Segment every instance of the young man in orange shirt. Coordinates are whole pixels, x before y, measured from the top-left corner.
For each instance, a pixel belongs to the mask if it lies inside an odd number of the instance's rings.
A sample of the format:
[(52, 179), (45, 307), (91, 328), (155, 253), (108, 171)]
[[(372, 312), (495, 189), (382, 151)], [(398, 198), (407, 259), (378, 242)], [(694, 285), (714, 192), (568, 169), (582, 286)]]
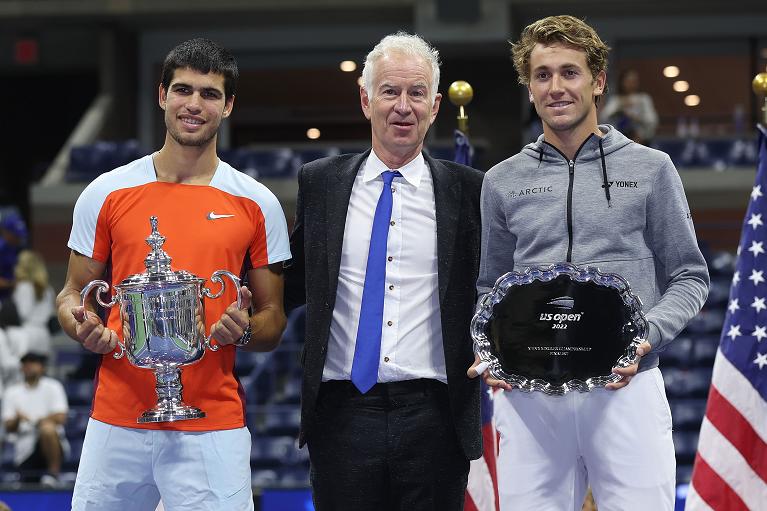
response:
[[(167, 128), (164, 146), (158, 151), (98, 177), (84, 190), (75, 207), (72, 231), (68, 245), (72, 249), (66, 283), (58, 298), (58, 317), (65, 331), (85, 348), (104, 355), (98, 371), (91, 418), (86, 433), (72, 504), (74, 510), (154, 510), (161, 498), (166, 509), (253, 510), (249, 460), (251, 440), (245, 424), (244, 390), (233, 373), (236, 348), (262, 352), (276, 348), (286, 323), (282, 302), (283, 288), (281, 262), (290, 258), (285, 218), (277, 198), (262, 185), (218, 159), (215, 146), (219, 124), (232, 113), (238, 72), (236, 61), (228, 51), (205, 39), (193, 39), (176, 46), (165, 59), (158, 96)], [(205, 279), (220, 268), (237, 274), (246, 269), (248, 285), (240, 289), (244, 299), (239, 309), (234, 302), (238, 290), (228, 287), (223, 298), (208, 301), (204, 325), (221, 348), (182, 370), (185, 402), (206, 411), (207, 417), (183, 421), (136, 424), (136, 417), (156, 403), (154, 373), (131, 365), (128, 361), (111, 356), (123, 332), (118, 306), (107, 310), (105, 326), (91, 304), (80, 307), (80, 292), (90, 281), (108, 276), (111, 286), (144, 269), (150, 216), (159, 217), (159, 230), (167, 239), (163, 248), (172, 258), (173, 269), (182, 269)]]

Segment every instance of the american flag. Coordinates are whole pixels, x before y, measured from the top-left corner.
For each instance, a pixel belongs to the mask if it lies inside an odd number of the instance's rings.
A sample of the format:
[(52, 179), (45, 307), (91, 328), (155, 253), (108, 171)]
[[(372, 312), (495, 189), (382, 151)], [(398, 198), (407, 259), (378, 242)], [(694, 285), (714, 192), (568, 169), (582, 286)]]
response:
[(767, 510), (767, 225), (767, 130), (759, 126), (759, 161), (756, 178), (742, 230), (736, 269), (731, 286), (727, 313), (715, 362), (705, 418), (701, 427), (698, 449), (685, 509), (689, 511), (713, 510), (718, 511)]
[[(496, 464), (498, 451), (497, 435), (493, 420), (493, 390), (486, 385), (483, 380), (481, 384), (481, 405), (483, 448), (483, 454), (481, 458), (471, 461), (465, 503), (465, 511), (499, 511), (498, 497)], [(459, 130), (454, 130), (455, 144), (455, 162), (471, 166), (473, 150), (467, 136)]]
[(497, 433), (493, 421), (493, 395), (494, 391), (483, 382), (481, 382), (482, 391), (481, 404), (483, 448), (483, 457), (471, 461), (465, 504), (465, 511), (495, 511), (499, 509), (498, 497), (496, 464), (498, 449)]

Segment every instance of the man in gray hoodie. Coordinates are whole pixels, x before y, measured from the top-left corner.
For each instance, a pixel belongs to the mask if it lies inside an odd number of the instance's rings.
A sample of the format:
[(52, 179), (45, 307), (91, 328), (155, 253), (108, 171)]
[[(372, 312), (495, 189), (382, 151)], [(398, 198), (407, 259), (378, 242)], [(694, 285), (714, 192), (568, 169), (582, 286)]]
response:
[[(615, 370), (622, 380), (587, 393), (572, 392), (562, 396), (514, 390), (506, 383), (493, 379), (486, 371), (481, 375), (488, 383), (505, 389), (495, 400), (495, 420), (501, 437), (499, 461), (499, 490), (502, 509), (580, 510), (587, 487), (591, 485), (599, 509), (630, 511), (673, 510), (675, 490), (675, 460), (669, 408), (658, 363), (658, 352), (673, 340), (706, 301), (709, 280), (707, 268), (698, 246), (681, 180), (668, 155), (633, 142), (611, 126), (597, 124), (597, 103), (605, 91), (608, 48), (589, 25), (572, 16), (553, 16), (526, 26), (518, 43), (512, 45), (514, 65), (543, 123), (543, 135), (516, 155), (494, 166), (486, 175), (482, 190), (482, 250), (478, 289), (480, 296), (491, 291), (496, 280), (507, 272), (566, 261), (581, 266), (596, 266), (603, 272), (618, 273), (628, 281), (634, 294), (641, 298), (649, 325), (648, 340), (639, 347), (640, 363)], [(467, 373), (476, 377), (476, 362)]]

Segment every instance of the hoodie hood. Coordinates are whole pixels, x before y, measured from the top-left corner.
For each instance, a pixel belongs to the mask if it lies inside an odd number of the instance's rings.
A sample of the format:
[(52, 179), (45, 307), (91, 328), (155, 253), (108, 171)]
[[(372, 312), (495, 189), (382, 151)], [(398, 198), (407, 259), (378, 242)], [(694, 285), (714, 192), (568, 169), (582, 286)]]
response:
[[(598, 128), (603, 134), (602, 138), (592, 133), (583, 141), (576, 154), (574, 161), (584, 163), (600, 159), (603, 188), (606, 202), (610, 208), (612, 203), (608, 175), (608, 171), (605, 156), (610, 154), (632, 143), (632, 141), (610, 125), (599, 125)], [(568, 159), (558, 149), (544, 140), (545, 135), (541, 134), (536, 142), (524, 146), (522, 154), (537, 158), (539, 167), (543, 162), (551, 163)]]
[[(600, 146), (600, 141), (605, 156), (610, 154), (628, 145), (634, 143), (611, 125), (606, 124), (597, 126), (603, 134), (602, 138), (592, 134), (590, 134), (576, 156), (575, 162), (586, 162), (601, 159)], [(551, 145), (545, 142), (544, 135), (540, 135), (535, 142), (527, 144), (522, 150), (522, 154), (529, 156), (539, 162), (553, 163), (562, 161), (565, 156)]]

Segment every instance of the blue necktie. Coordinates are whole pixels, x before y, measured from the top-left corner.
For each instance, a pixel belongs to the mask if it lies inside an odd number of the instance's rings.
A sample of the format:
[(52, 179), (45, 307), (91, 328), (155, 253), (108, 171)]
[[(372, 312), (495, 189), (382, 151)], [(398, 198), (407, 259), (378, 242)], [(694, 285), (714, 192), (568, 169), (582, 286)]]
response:
[(375, 211), (373, 222), (362, 297), (360, 315), (351, 375), (351, 380), (361, 393), (366, 393), (377, 381), (377, 377), (381, 346), (385, 286), (387, 241), (392, 209), (392, 195), (391, 184), (394, 177), (402, 175), (395, 171), (382, 172), (383, 186)]

